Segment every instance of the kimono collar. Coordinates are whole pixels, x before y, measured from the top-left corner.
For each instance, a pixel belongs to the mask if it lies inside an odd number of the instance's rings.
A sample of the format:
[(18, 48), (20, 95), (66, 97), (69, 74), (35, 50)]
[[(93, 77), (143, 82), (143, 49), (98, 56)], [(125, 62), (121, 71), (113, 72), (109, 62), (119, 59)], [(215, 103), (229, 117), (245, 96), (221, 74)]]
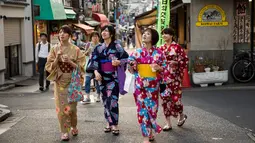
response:
[(150, 51), (147, 51), (146, 47), (141, 48), (144, 50), (142, 51), (145, 51), (150, 53), (150, 56), (156, 48), (157, 47), (153, 46), (148, 50)]
[[(174, 41), (169, 45), (169, 47), (173, 45), (174, 45), (178, 44)], [(165, 48), (168, 48), (166, 42), (164, 45)]]

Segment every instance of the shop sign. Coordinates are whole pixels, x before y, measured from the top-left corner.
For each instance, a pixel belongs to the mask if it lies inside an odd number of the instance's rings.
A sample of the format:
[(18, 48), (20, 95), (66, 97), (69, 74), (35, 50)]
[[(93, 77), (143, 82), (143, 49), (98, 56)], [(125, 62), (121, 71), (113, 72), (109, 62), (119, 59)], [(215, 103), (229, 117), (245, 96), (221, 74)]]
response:
[(238, 2), (236, 8), (236, 14), (239, 16), (245, 16), (246, 15), (247, 3), (248, 2)]
[(208, 5), (203, 8), (202, 9), (199, 14), (198, 17), (198, 23), (197, 21), (196, 26), (202, 27), (207, 26), (228, 26), (228, 22), (226, 20), (226, 15), (222, 8), (216, 5)]

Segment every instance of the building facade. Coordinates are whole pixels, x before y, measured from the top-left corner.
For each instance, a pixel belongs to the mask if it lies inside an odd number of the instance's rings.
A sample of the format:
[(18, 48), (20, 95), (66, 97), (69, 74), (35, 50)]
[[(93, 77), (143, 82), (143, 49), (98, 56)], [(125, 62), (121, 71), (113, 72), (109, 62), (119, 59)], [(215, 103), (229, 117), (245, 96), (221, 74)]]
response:
[(189, 50), (188, 54), (190, 59), (190, 70), (192, 70), (195, 61), (197, 57), (201, 57), (213, 59), (221, 59), (222, 64), (222, 68), (229, 71), (229, 83), (233, 82), (230, 72), (231, 65), (233, 62), (233, 58), (236, 53), (241, 50), (251, 51), (251, 41), (250, 37), (251, 33), (251, 20), (255, 18), (251, 16), (251, 11), (250, 13), (251, 4), (251, 0), (184, 0), (174, 0), (171, 4), (171, 25), (175, 28), (177, 33), (178, 42)]
[(0, 85), (3, 85), (8, 80), (16, 76), (29, 76), (27, 77), (33, 76), (33, 65), (34, 61), (33, 50), (32, 18), (31, 7), (31, 1), (27, 0), (4, 0), (0, 2), (0, 59)]

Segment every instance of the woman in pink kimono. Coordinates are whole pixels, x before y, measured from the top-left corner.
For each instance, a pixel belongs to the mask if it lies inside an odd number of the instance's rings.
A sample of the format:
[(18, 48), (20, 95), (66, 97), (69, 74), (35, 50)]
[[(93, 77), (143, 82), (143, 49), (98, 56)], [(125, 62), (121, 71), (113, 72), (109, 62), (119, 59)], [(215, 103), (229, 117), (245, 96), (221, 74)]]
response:
[(168, 131), (172, 129), (171, 119), (170, 118), (171, 116), (175, 117), (175, 118), (179, 116), (178, 122), (177, 126), (182, 126), (185, 122), (187, 118), (187, 115), (183, 114), (183, 105), (181, 101), (182, 94), (181, 85), (183, 77), (183, 72), (186, 67), (187, 69), (188, 62), (188, 58), (183, 48), (179, 45), (173, 41), (174, 34), (174, 30), (171, 28), (165, 28), (162, 33), (165, 44), (160, 47), (161, 50), (165, 55), (167, 62), (167, 69), (165, 73), (164, 74), (164, 81), (166, 84), (166, 89), (162, 94), (161, 92), (161, 97), (163, 101), (162, 105), (167, 124), (164, 126), (163, 131)]
[(140, 125), (141, 131), (144, 138), (144, 143), (148, 143), (154, 140), (153, 129), (156, 133), (160, 133), (162, 129), (156, 122), (158, 109), (158, 100), (160, 93), (159, 84), (162, 80), (162, 75), (165, 65), (165, 59), (163, 53), (157, 48), (155, 46), (159, 39), (157, 31), (153, 29), (147, 29), (143, 34), (142, 38), (144, 45), (142, 48), (138, 48), (129, 58), (129, 71), (135, 75), (135, 86), (134, 97), (137, 107), (137, 111), (138, 121)]

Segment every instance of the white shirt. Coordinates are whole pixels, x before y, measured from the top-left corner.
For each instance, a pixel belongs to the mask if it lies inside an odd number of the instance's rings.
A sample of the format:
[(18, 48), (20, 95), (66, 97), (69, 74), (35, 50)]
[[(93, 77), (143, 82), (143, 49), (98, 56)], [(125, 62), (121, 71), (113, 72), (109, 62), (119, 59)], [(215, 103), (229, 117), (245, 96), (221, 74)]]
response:
[(47, 58), (48, 54), (49, 56), (48, 45), (50, 43), (46, 42), (44, 45), (41, 41), (40, 43), (41, 45), (39, 53), (38, 54), (39, 43), (36, 44), (36, 52), (35, 50), (36, 54), (36, 62), (38, 62), (38, 59), (41, 58)]

